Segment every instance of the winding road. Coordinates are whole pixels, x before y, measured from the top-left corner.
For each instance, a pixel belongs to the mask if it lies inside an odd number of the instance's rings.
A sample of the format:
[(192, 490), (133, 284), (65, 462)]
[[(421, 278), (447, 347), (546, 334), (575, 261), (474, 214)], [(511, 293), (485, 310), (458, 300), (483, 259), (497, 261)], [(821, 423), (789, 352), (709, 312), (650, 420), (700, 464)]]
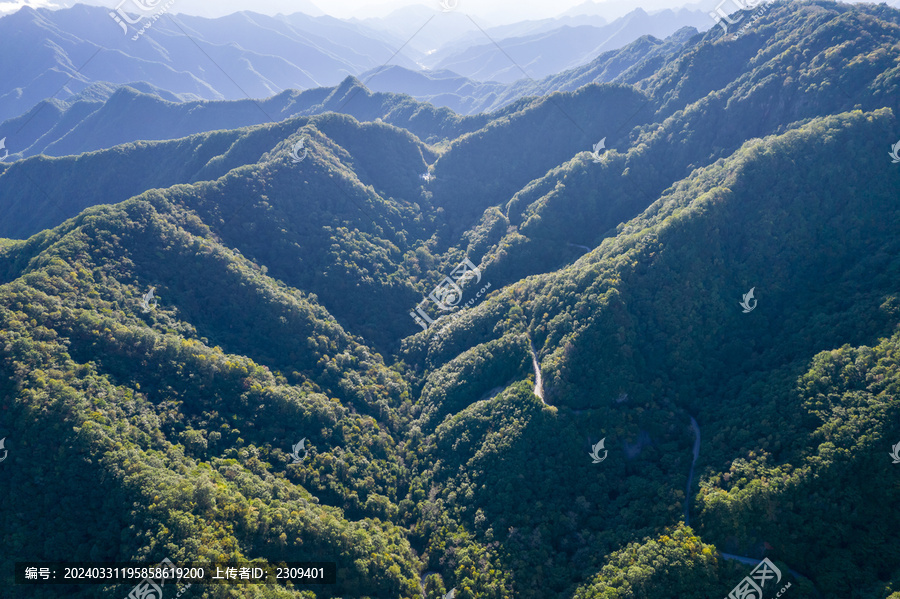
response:
[(544, 401), (544, 397), (540, 367), (531, 339), (529, 337), (529, 346), (533, 362), (534, 372), (535, 370), (535, 384), (534, 393), (541, 401), (545, 406), (549, 404)]
[[(701, 435), (699, 425), (694, 417), (690, 415), (690, 424), (695, 436), (693, 448), (693, 457), (686, 489), (685, 504), (685, 525), (690, 527), (689, 517), (690, 493), (697, 460), (699, 456)], [(719, 551), (719, 555), (724, 559), (737, 561), (746, 564), (755, 566), (761, 562), (761, 558), (752, 558), (745, 556), (740, 556)], [(788, 572), (796, 578), (809, 580), (809, 578), (788, 567)]]

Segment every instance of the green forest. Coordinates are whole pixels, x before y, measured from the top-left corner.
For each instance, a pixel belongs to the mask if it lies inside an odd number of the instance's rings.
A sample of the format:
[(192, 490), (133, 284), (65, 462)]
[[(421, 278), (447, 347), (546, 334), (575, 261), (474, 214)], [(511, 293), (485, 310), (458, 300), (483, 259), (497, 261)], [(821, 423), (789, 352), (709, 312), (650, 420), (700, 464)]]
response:
[[(900, 10), (882, 5), (779, 1), (737, 39), (712, 28), (667, 55), (652, 54), (620, 80), (522, 100), (498, 112), (466, 118), (405, 97), (374, 95), (350, 78), (342, 94), (360, 93), (367, 111), (293, 116), (276, 123), (121, 146), (62, 158), (38, 156), (0, 166), (0, 431), (8, 456), (0, 462), (0, 598), (122, 599), (134, 585), (24, 585), (13, 582), (16, 562), (336, 562), (335, 585), (193, 585), (183, 599), (445, 598), (724, 599), (766, 557), (781, 574), (765, 586), (766, 599), (790, 583), (786, 599), (900, 599), (900, 468), (889, 455), (900, 438), (900, 174), (887, 154), (900, 135)], [(446, 310), (433, 297), (466, 258), (479, 270)], [(309, 155), (297, 163), (290, 151), (303, 138)], [(302, 438), (308, 451), (299, 462), (290, 454)], [(605, 458), (593, 463), (590, 454), (602, 439)], [(752, 288), (754, 308), (742, 310), (741, 300)]]

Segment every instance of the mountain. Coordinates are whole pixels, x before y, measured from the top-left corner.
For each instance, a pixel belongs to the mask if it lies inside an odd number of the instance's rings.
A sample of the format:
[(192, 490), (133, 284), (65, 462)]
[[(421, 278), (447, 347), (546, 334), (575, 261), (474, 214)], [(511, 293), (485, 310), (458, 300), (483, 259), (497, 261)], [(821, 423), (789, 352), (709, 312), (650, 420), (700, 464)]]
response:
[(478, 31), (478, 25), (464, 13), (456, 10), (446, 11), (440, 9), (440, 1), (428, 4), (415, 4), (401, 7), (382, 17), (372, 17), (361, 19), (350, 19), (350, 21), (391, 36), (398, 41), (397, 47), (410, 48), (421, 58), (448, 43), (464, 35)]
[[(197, 133), (275, 122), (295, 116), (320, 114), (330, 110), (350, 114), (361, 120), (381, 120), (407, 129), (429, 142), (453, 138), (481, 127), (491, 119), (500, 117), (526, 96), (546, 95), (555, 91), (572, 91), (590, 82), (639, 81), (689, 42), (696, 30), (683, 29), (663, 42), (647, 36), (620, 50), (605, 53), (589, 64), (535, 82), (524, 80), (508, 85), (496, 83), (480, 84), (445, 71), (424, 73), (397, 67), (382, 68), (368, 74), (365, 86), (352, 77), (333, 88), (317, 88), (300, 92), (287, 91), (264, 100), (202, 101), (183, 99), (145, 83), (117, 87), (110, 84), (95, 84), (68, 101), (47, 100), (38, 104), (29, 112), (0, 124), (0, 137), (5, 138), (10, 161), (36, 155), (59, 156), (99, 150), (140, 140), (175, 139)], [(425, 105), (390, 91), (399, 90), (433, 106)], [(473, 115), (460, 118), (451, 111)], [(18, 236), (7, 229), (4, 234)], [(490, 111), (492, 115), (476, 114)]]
[(688, 44), (698, 32), (692, 28), (683, 28), (662, 41), (650, 36), (644, 36), (620, 49), (605, 52), (589, 63), (537, 80), (523, 78), (508, 84), (493, 82), (479, 82), (462, 77), (450, 71), (436, 71), (418, 72), (398, 67), (382, 68), (360, 75), (370, 89), (383, 92), (391, 91), (408, 94), (421, 101), (449, 108), (459, 113), (472, 115), (482, 112), (494, 112), (527, 97), (548, 95), (557, 91), (573, 91), (589, 83), (629, 82), (634, 83), (647, 77)]
[(484, 32), (474, 30), (461, 35), (442, 47), (442, 52), (446, 52), (451, 47), (456, 50), (484, 41), (484, 33), (496, 40), (500, 39), (515, 38), (547, 32), (564, 27), (590, 26), (601, 27), (609, 23), (601, 17), (583, 15), (575, 17), (568, 16), (535, 20), (527, 20), (485, 28)]
[[(864, 482), (876, 472), (893, 477), (884, 449), (899, 433), (895, 418), (900, 405), (892, 389), (896, 368), (880, 380), (875, 373), (890, 362), (897, 343), (895, 260), (895, 186), (900, 175), (875, 158), (898, 122), (888, 110), (819, 120), (779, 137), (751, 142), (727, 159), (693, 173), (590, 254), (565, 270), (519, 281), (442, 328), (439, 339), (421, 339), (403, 361), (423, 365), (427, 388), (444, 388), (443, 395), (473, 399), (510, 377), (494, 359), (474, 377), (452, 376), (483, 355), (497, 355), (524, 334), (533, 339), (543, 374), (546, 409), (523, 383), (518, 402), (507, 395), (451, 413), (436, 430), (435, 473), (460, 521), (482, 542), (489, 541), (470, 514), (478, 508), (499, 538), (509, 566), (542, 563), (548, 571), (591, 563), (591, 550), (579, 554), (586, 530), (593, 530), (594, 552), (606, 556), (608, 528), (631, 516), (642, 557), (634, 546), (616, 568), (609, 564), (576, 596), (601, 597), (624, 578), (650, 596), (677, 587), (692, 596), (725, 596), (731, 586), (711, 550), (698, 544), (697, 535), (724, 551), (759, 556), (764, 541), (784, 574), (792, 568), (810, 580), (794, 579), (804, 595), (840, 596), (852, 587), (883, 584), (876, 570), (898, 580), (898, 564), (880, 560), (861, 571), (867, 553), (886, 543), (880, 506), (883, 487)], [(664, 523), (680, 518), (690, 457), (689, 415), (694, 415), (707, 436), (699, 467), (704, 474), (693, 499), (702, 506), (692, 534), (672, 533)], [(855, 513), (837, 552), (815, 543), (839, 510), (842, 505)], [(593, 469), (585, 454), (600, 437), (617, 450), (614, 468)], [(823, 169), (823, 156), (852, 142), (864, 152)], [(760, 302), (751, 314), (742, 314), (737, 301), (754, 285)], [(538, 588), (541, 574), (521, 570), (518, 579), (523, 588)], [(653, 479), (672, 481), (666, 496), (647, 499), (648, 490), (662, 491)], [(665, 570), (654, 565), (680, 546), (684, 556), (664, 558), (679, 567)], [(629, 459), (628, 449), (644, 435), (651, 446)], [(861, 373), (839, 373), (841, 366), (857, 360)], [(847, 408), (861, 411), (858, 424), (840, 415)], [(833, 229), (820, 221), (859, 224)], [(466, 488), (474, 491), (471, 500), (461, 500)], [(772, 312), (758, 313), (766, 300)], [(874, 185), (859, 193), (863, 180)]]
[[(815, 1), (771, 4), (737, 37), (716, 28), (631, 65), (607, 64), (620, 80), (518, 101), (477, 123), (436, 119), (431, 130), (448, 134), (432, 144), (403, 127), (333, 112), (62, 157), (34, 157), (0, 166), (4, 228), (47, 226), (26, 238), (0, 240), (0, 493), (3, 497), (0, 585), (16, 597), (126, 597), (135, 583), (84, 585), (14, 584), (14, 563), (32, 561), (248, 562), (335, 562), (334, 585), (176, 585), (180, 596), (441, 598), (704, 598), (743, 595), (750, 580), (768, 597), (900, 597), (900, 558), (890, 549), (900, 525), (896, 448), (900, 443), (900, 242), (899, 167), (887, 154), (897, 141), (900, 12), (886, 6)], [(56, 221), (42, 214), (71, 207), (81, 201), (74, 216)], [(341, 86), (343, 95), (366, 91), (351, 79)]]
[[(241, 3), (230, 0), (223, 0), (214, 4), (209, 3), (202, 0), (178, 0), (176, 13), (199, 16), (212, 19), (230, 15), (241, 10)], [(308, 0), (292, 0), (290, 7), (293, 12), (317, 17), (326, 15), (314, 2)], [(284, 11), (284, 5), (276, 0), (261, 0), (254, 3), (254, 11), (265, 14), (280, 13)]]
[(645, 35), (664, 38), (685, 27), (706, 27), (711, 19), (703, 13), (686, 11), (663, 11), (651, 16), (639, 8), (621, 18), (603, 26), (583, 25), (566, 25), (520, 37), (493, 38), (490, 31), (479, 40), (477, 35), (469, 35), (465, 46), (448, 46), (422, 59), (423, 65), (436, 70), (447, 70), (477, 81), (495, 81), (509, 83), (523, 78), (540, 79), (587, 63), (595, 59), (603, 52), (620, 48)]
[[(603, 18), (610, 20), (619, 18), (634, 10), (634, 3), (623, 0), (586, 0), (581, 3), (562, 12), (560, 17), (581, 17), (586, 16)], [(667, 10), (683, 9), (697, 11), (708, 11), (709, 6), (703, 3), (686, 3), (669, 0), (649, 0), (641, 3), (641, 7), (651, 14)], [(709, 21), (709, 27), (713, 26), (713, 20)], [(727, 11), (732, 7), (728, 5)]]
[[(417, 71), (422, 64), (432, 69), (453, 69), (471, 78), (512, 81), (524, 75), (506, 56), (495, 56), (494, 40), (498, 40), (531, 77), (542, 77), (589, 61), (603, 50), (619, 47), (646, 33), (664, 37), (685, 25), (707, 25), (707, 16), (685, 11), (648, 15), (639, 10), (609, 25), (595, 28), (596, 19), (571, 17), (487, 29), (487, 36), (462, 14), (437, 12), (421, 5), (408, 18), (410, 30), (384, 26), (377, 30), (377, 21), (357, 22), (299, 13), (274, 18), (246, 11), (212, 19), (182, 15), (164, 15), (138, 37), (134, 28), (123, 33), (105, 9), (80, 5), (55, 11), (26, 8), (0, 19), (0, 49), (11, 58), (2, 74), (0, 122), (27, 113), (42, 101), (68, 102), (93, 85), (153, 86), (163, 95), (186, 100), (217, 100), (268, 97), (284, 90), (336, 85), (345, 78), (391, 65)], [(26, 60), (15, 60), (29, 39), (43, 40)], [(488, 71), (472, 66), (487, 57)], [(416, 50), (416, 39), (427, 44), (427, 49)], [(449, 26), (456, 21), (466, 26), (461, 29)]]
[[(188, 16), (164, 16), (135, 41), (136, 29), (123, 33), (104, 8), (81, 5), (55, 11), (26, 8), (0, 19), (0, 50), (8, 59), (0, 67), (0, 80), (5, 81), (0, 96), (0, 121), (20, 115), (50, 96), (63, 100), (97, 82), (121, 84), (143, 81), (183, 98), (213, 100), (267, 97), (290, 88), (303, 89), (336, 84), (347, 77), (383, 64), (394, 56), (394, 46), (380, 39), (380, 35), (329, 17), (268, 17), (252, 13), (239, 13), (213, 20)], [(399, 64), (412, 68), (416, 64), (399, 55), (395, 59)], [(31, 40), (41, 40), (36, 47)]]
[(199, 133), (281, 121), (299, 115), (315, 115), (330, 111), (338, 111), (353, 115), (362, 120), (381, 120), (406, 128), (422, 138), (431, 141), (455, 137), (480, 127), (490, 118), (485, 115), (462, 117), (449, 110), (419, 103), (406, 96), (388, 93), (372, 93), (355, 78), (350, 77), (335, 88), (317, 88), (301, 92), (290, 90), (264, 100), (202, 101), (173, 102), (162, 99), (155, 93), (142, 93), (130, 86), (120, 86), (103, 102), (74, 101), (66, 105), (50, 101), (38, 105), (30, 112), (0, 125), (0, 136), (6, 136), (11, 159), (38, 155), (61, 156), (104, 149), (141, 140), (169, 140)]
[[(375, 91), (402, 93), (466, 114), (497, 110), (528, 94), (545, 94), (557, 88), (522, 78), (523, 73), (504, 57), (502, 67), (516, 82), (507, 85), (480, 83), (447, 71), (421, 71), (401, 53), (395, 60), (391, 48), (404, 46), (401, 38), (329, 17), (312, 17), (301, 13), (277, 17), (240, 13), (216, 19), (182, 16), (175, 22), (163, 17), (147, 34), (161, 39), (145, 44), (119, 37), (115, 24), (102, 9), (79, 5), (74, 8), (55, 11), (26, 9), (0, 20), (0, 31), (11, 57), (29, 36), (46, 40), (46, 47), (25, 63), (30, 66), (5, 73), (8, 87), (0, 92), (4, 99), (0, 129), (14, 158), (43, 152), (52, 155), (90, 151), (141, 139), (168, 139), (203, 131), (203, 119), (167, 130), (143, 126), (162, 104), (151, 99), (138, 103), (130, 94), (112, 99), (113, 91), (124, 84), (167, 101), (190, 103), (172, 110), (188, 114), (198, 109), (229, 113), (212, 119), (215, 128), (233, 128), (270, 121), (265, 110), (254, 110), (248, 97), (278, 97), (280, 90), (333, 84), (357, 73)], [(565, 65), (580, 63), (599, 51), (591, 27), (579, 26), (583, 39), (582, 47), (560, 41), (572, 37), (571, 28), (560, 27), (526, 38), (511, 40), (523, 53), (540, 53), (541, 70), (556, 72)], [(637, 12), (609, 27), (615, 32), (608, 45), (626, 38), (633, 27), (660, 31), (672, 28), (677, 19), (662, 21), (642, 20)], [(552, 27), (556, 20), (490, 30), (493, 36), (520, 31)], [(106, 119), (111, 110), (116, 126), (91, 124), (88, 134), (78, 129), (88, 127), (84, 120)], [(189, 53), (175, 49), (185, 33), (197, 44)], [(312, 114), (310, 106), (305, 105), (289, 114)], [(630, 47), (622, 49), (636, 60), (643, 58)], [(213, 68), (201, 67), (195, 60), (216, 62)], [(589, 65), (610, 60), (607, 52)], [(54, 84), (59, 92), (43, 100)], [(100, 100), (115, 104), (100, 111)], [(220, 104), (224, 99), (235, 99), (237, 105)], [(296, 68), (304, 60), (316, 66)], [(179, 122), (178, 114), (161, 120)], [(413, 51), (413, 61), (424, 58)], [(481, 53), (475, 46), (468, 52)], [(100, 27), (108, 20), (111, 27)]]

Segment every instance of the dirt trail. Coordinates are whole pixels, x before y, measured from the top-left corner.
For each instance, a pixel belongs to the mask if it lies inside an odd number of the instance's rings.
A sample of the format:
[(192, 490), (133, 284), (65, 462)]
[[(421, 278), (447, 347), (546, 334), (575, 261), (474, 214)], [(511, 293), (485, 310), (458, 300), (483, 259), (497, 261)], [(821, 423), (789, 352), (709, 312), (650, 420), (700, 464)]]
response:
[(535, 385), (534, 392), (536, 396), (538, 396), (544, 405), (548, 405), (544, 400), (544, 395), (542, 383), (542, 379), (539, 362), (531, 340), (529, 338), (529, 346), (533, 362), (533, 365), (535, 373)]

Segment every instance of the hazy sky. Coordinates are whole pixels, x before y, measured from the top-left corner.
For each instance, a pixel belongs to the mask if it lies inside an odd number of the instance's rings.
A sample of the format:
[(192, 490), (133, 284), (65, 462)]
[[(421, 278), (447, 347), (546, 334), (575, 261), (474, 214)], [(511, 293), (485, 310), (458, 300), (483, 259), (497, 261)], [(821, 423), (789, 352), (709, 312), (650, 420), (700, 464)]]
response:
[[(340, 18), (362, 18), (383, 16), (400, 7), (417, 4), (439, 9), (442, 1), (456, 6), (456, 10), (485, 19), (485, 24), (497, 25), (531, 19), (553, 17), (576, 6), (592, 2), (600, 5), (617, 6), (614, 17), (639, 7), (649, 11), (683, 6), (708, 12), (712, 11), (721, 3), (728, 12), (735, 10), (734, 0), (375, 0), (175, 0), (171, 12), (216, 17), (243, 10), (249, 10), (265, 14), (304, 12), (308, 14), (327, 14)], [(75, 5), (75, 0), (0, 0), (0, 15), (9, 14), (24, 6), (57, 8)], [(114, 8), (124, 2), (123, 8), (127, 8), (132, 1), (141, 1), (153, 4), (161, 0), (83, 0), (83, 3)], [(900, 0), (886, 0), (887, 5), (900, 6)]]
[[(314, 14), (316, 8), (323, 13), (341, 18), (382, 16), (397, 8), (414, 4), (429, 6), (440, 10), (441, 0), (198, 0), (175, 0), (172, 11), (211, 17), (247, 10), (268, 14), (303, 12)], [(568, 9), (584, 3), (584, 0), (443, 0), (458, 10), (487, 19), (497, 24), (557, 16)], [(618, 4), (654, 10), (660, 8), (680, 6), (690, 3), (695, 4), (694, 8), (713, 9), (719, 0), (599, 0), (599, 4)], [(57, 8), (76, 4), (71, 0), (0, 0), (0, 14), (8, 14), (24, 6)], [(84, 0), (85, 4), (110, 7), (117, 7), (122, 0)], [(135, 0), (125, 0), (125, 8)]]

